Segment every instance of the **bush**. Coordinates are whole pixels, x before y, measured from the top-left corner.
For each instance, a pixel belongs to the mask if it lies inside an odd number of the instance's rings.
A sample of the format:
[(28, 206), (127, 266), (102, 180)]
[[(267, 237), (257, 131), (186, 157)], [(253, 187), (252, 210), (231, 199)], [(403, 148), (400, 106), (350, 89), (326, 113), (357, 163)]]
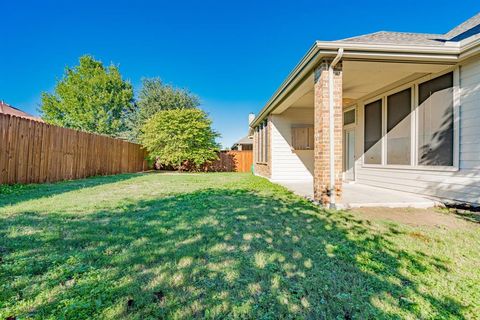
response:
[(219, 147), (215, 140), (220, 135), (211, 128), (211, 121), (205, 112), (196, 108), (189, 109), (179, 109), (160, 111), (146, 122), (142, 129), (141, 141), (148, 151), (150, 156), (157, 161), (157, 165), (166, 166), (170, 166), (178, 170), (190, 170), (195, 171), (200, 169), (205, 163), (216, 159)]

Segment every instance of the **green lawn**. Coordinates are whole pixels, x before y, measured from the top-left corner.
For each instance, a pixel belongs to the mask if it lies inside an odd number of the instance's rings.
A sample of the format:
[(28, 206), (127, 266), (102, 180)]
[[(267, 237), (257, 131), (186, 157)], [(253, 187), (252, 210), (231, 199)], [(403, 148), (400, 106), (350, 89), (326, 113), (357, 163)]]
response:
[(478, 319), (480, 312), (480, 229), (478, 223), (469, 222), (462, 228), (413, 227), (386, 221), (369, 221), (351, 213), (325, 211), (265, 180), (246, 174), (153, 174), (122, 175), (12, 189), (4, 188), (0, 200), (0, 318), (75, 319), (241, 318), (264, 319), (284, 318), (337, 319), (370, 319), (377, 318), (406, 319)]

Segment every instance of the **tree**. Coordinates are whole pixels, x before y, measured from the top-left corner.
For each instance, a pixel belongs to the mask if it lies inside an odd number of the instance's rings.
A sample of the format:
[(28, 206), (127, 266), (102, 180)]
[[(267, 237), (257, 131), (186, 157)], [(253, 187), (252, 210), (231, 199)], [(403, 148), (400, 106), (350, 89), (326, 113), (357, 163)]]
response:
[(90, 56), (86, 55), (79, 58), (79, 65), (73, 68), (67, 67), (63, 78), (57, 83), (53, 94), (47, 93), (42, 93), (42, 103), (40, 109), (43, 118), (47, 123), (80, 130), (114, 136), (125, 130), (125, 119), (129, 113), (133, 112), (133, 90), (130, 83), (123, 80), (117, 67), (113, 65), (106, 67), (99, 61)]
[(219, 146), (214, 140), (220, 135), (211, 128), (212, 123), (205, 112), (197, 108), (189, 109), (177, 109), (161, 111), (156, 114), (144, 124), (140, 138), (141, 142), (146, 148), (152, 158), (156, 160), (158, 164), (169, 166), (182, 170), (183, 168), (198, 169), (205, 163), (216, 159)]
[(160, 111), (166, 110), (195, 108), (199, 106), (200, 104), (198, 97), (186, 90), (173, 87), (173, 86), (164, 84), (159, 78), (146, 78), (142, 80), (142, 87), (140, 91), (135, 111), (128, 120), (128, 128), (125, 137), (133, 141), (137, 141), (141, 133), (141, 130), (146, 121)]

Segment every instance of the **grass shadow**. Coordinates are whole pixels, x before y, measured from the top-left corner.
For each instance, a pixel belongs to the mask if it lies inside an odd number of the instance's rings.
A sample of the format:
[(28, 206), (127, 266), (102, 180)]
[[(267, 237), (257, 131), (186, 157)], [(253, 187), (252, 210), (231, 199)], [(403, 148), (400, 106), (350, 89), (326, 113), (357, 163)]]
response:
[(21, 185), (3, 186), (0, 193), (0, 206), (13, 205), (26, 201), (33, 200), (37, 200), (41, 198), (49, 197), (64, 193), (70, 192), (81, 189), (90, 188), (102, 185), (116, 183), (154, 173), (128, 173), (126, 174), (121, 174), (105, 176), (99, 176), (76, 180), (63, 181), (54, 183), (34, 184)]
[(422, 317), (426, 313), (429, 317), (462, 319), (464, 306), (453, 297), (446, 295), (435, 296), (427, 293), (412, 275), (433, 272), (449, 272), (445, 262), (421, 253), (398, 250), (391, 238), (403, 233), (393, 227), (380, 231), (348, 214), (324, 211), (305, 200), (287, 193), (272, 195), (239, 187), (232, 189), (206, 189), (141, 201), (84, 215), (61, 212), (25, 212), (0, 219), (0, 246), (2, 258), (0, 281), (1, 315), (33, 318), (62, 317), (72, 319), (95, 318), (265, 318), (354, 319)]

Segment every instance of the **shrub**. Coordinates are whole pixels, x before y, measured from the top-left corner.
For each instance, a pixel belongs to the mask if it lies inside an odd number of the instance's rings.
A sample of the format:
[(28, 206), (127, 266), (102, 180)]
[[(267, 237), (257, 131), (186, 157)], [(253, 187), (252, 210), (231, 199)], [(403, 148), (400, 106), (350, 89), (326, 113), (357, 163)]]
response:
[(141, 141), (148, 151), (150, 156), (156, 160), (157, 164), (164, 166), (170, 166), (178, 170), (199, 170), (205, 163), (216, 159), (219, 147), (215, 140), (220, 135), (211, 128), (212, 123), (205, 112), (196, 108), (179, 109), (160, 111), (145, 123), (142, 129)]

